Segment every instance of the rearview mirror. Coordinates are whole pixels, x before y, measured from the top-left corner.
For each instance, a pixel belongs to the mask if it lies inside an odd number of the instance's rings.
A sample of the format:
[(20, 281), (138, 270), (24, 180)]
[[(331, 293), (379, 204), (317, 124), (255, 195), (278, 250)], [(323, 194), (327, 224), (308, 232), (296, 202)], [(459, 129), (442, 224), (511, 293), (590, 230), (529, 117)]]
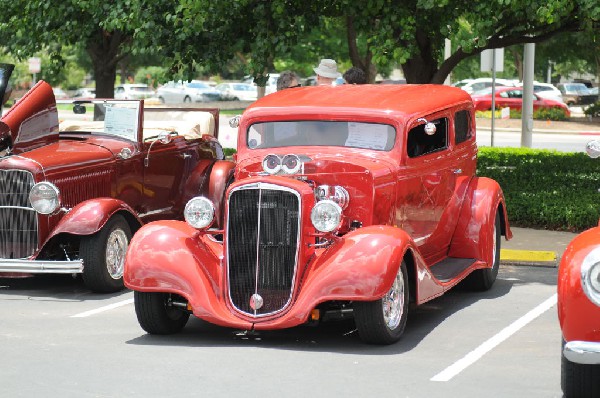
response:
[(79, 103), (75, 103), (73, 107), (73, 113), (76, 114), (85, 114), (87, 110), (85, 106)]

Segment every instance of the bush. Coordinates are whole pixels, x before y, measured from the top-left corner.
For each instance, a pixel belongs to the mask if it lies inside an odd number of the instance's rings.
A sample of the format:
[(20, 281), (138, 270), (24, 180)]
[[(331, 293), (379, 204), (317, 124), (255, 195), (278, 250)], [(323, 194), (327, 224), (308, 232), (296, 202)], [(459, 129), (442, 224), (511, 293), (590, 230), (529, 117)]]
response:
[[(567, 114), (562, 108), (556, 107), (550, 108), (541, 108), (534, 111), (533, 115), (533, 119), (540, 120), (544, 120), (563, 121), (568, 120)], [(522, 113), (520, 109), (516, 109), (510, 108), (510, 119), (522, 119)], [(476, 117), (481, 118), (491, 118), (491, 111), (476, 111)], [(501, 118), (501, 111), (496, 109), (495, 116), (496, 120)]]
[(527, 227), (578, 232), (596, 225), (600, 216), (600, 167), (599, 160), (591, 159), (583, 153), (565, 153), (548, 150), (537, 150), (526, 148), (480, 148), (479, 152), (477, 173), (481, 176), (486, 176), (498, 181), (505, 195), (509, 219), (514, 226)]
[(584, 110), (584, 114), (587, 116), (592, 117), (600, 117), (600, 101), (597, 102), (591, 105)]

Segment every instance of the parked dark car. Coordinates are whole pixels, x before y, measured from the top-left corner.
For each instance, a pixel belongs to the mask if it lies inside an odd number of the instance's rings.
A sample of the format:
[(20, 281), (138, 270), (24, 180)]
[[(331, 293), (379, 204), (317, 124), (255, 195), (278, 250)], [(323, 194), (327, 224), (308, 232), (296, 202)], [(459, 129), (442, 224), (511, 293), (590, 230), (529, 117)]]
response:
[(202, 192), (220, 204), (227, 179), (233, 169), (233, 163), (224, 160), (223, 151), (218, 141), (218, 109), (144, 108), (144, 100), (82, 100), (56, 105), (52, 89), (46, 82), (40, 81), (4, 115), (0, 124), (0, 135), (9, 141), (0, 159), (0, 277), (53, 273), (82, 275), (87, 286), (98, 293), (122, 290), (125, 253), (132, 235), (146, 222), (162, 219), (182, 219), (184, 207), (188, 200)]

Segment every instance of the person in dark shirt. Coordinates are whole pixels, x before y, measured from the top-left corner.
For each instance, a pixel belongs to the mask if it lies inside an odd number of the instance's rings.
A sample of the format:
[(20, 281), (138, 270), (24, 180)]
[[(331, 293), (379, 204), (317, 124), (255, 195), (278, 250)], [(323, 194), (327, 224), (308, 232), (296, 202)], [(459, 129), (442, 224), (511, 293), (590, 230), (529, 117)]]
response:
[(343, 77), (347, 84), (366, 84), (367, 82), (366, 76), (365, 72), (361, 69), (354, 66), (349, 69), (343, 74)]

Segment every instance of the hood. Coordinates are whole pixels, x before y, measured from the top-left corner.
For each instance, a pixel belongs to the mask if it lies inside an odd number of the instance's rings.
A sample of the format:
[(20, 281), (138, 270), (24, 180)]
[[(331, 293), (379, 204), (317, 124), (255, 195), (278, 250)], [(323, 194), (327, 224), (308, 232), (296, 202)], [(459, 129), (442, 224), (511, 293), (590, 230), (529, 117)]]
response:
[(59, 122), (55, 99), (51, 86), (44, 81), (40, 81), (29, 91), (2, 117), (2, 121), (9, 127), (11, 133), (12, 153), (19, 154), (48, 144), (52, 142), (58, 141)]
[(99, 164), (104, 164), (114, 158), (114, 154), (109, 148), (87, 141), (80, 141), (64, 140), (31, 150), (18, 156), (9, 157), (8, 159), (28, 162), (28, 160), (40, 166), (46, 174), (55, 171), (63, 171), (60, 169), (75, 169), (83, 166), (87, 167)]

